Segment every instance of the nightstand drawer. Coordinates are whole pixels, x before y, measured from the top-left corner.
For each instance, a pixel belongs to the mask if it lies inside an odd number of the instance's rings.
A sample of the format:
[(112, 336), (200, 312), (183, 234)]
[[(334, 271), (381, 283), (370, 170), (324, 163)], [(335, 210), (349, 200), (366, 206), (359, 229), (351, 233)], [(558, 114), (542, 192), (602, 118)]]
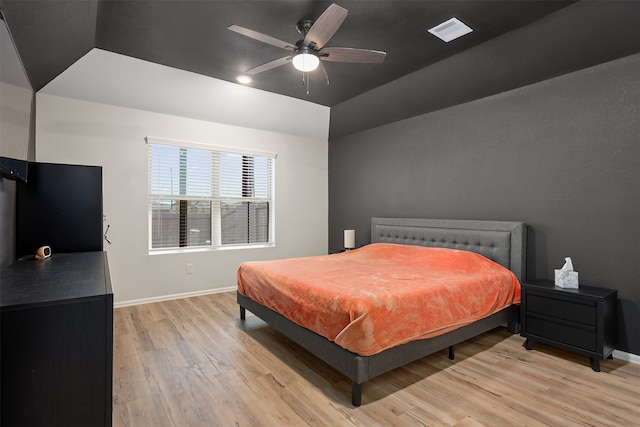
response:
[(548, 296), (531, 292), (527, 293), (527, 302), (526, 309), (527, 313), (532, 313), (539, 314), (591, 326), (595, 326), (597, 322), (596, 310), (595, 309), (596, 303), (592, 301), (571, 300)]
[(595, 328), (590, 330), (565, 324), (557, 323), (559, 322), (532, 315), (527, 318), (526, 331), (527, 334), (545, 338), (589, 351), (597, 352), (597, 336)]

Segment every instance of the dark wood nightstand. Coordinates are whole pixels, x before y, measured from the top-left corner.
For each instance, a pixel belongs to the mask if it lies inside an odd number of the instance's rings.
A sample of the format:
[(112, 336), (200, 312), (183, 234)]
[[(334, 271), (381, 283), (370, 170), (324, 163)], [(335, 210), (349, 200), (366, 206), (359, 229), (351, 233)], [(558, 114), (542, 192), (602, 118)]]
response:
[(583, 286), (577, 289), (557, 288), (552, 281), (535, 281), (522, 284), (521, 325), (521, 336), (528, 338), (525, 344), (526, 350), (531, 350), (537, 341), (590, 357), (592, 370), (600, 372), (600, 360), (610, 358), (616, 344), (617, 335), (616, 324), (617, 290)]

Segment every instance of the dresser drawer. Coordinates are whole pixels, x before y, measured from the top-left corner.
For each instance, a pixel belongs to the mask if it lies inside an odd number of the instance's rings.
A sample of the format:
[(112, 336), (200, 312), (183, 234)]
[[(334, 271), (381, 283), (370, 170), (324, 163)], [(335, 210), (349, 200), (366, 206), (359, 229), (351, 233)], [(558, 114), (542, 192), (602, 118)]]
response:
[(559, 323), (555, 321), (538, 317), (533, 315), (527, 318), (526, 329), (526, 334), (545, 338), (549, 340), (560, 342), (571, 346), (594, 352), (597, 351), (597, 334), (595, 329), (591, 330)]
[(590, 301), (564, 299), (539, 293), (528, 292), (527, 297), (526, 310), (528, 314), (539, 314), (591, 326), (596, 326), (597, 322), (597, 317), (596, 302)]

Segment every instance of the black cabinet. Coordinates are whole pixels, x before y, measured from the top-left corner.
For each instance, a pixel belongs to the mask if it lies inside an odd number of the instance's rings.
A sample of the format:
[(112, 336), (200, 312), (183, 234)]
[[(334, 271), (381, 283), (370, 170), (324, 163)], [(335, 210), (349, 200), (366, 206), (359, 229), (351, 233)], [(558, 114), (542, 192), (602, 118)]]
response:
[(521, 335), (527, 338), (526, 347), (530, 351), (538, 341), (581, 354), (589, 357), (593, 371), (600, 371), (599, 361), (610, 356), (615, 348), (617, 335), (616, 322), (617, 290), (583, 286), (577, 289), (560, 288), (547, 280), (531, 283), (522, 283)]
[(0, 425), (7, 426), (111, 426), (112, 405), (113, 319), (113, 298), (106, 252), (54, 253), (51, 258), (43, 260), (27, 259), (0, 269), (1, 387)]
[(103, 250), (103, 227), (102, 168), (97, 166), (71, 165), (33, 162), (29, 164), (29, 177), (27, 182), (18, 182), (16, 190), (16, 235), (15, 250), (16, 258), (33, 255), (40, 246), (50, 246), (52, 253), (65, 253)]

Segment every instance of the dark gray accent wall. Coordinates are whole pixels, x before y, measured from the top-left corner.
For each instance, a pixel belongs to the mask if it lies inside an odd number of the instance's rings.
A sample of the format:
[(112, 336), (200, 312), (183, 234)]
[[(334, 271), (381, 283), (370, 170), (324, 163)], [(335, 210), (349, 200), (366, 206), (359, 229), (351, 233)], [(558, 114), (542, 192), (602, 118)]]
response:
[(329, 198), (330, 250), (339, 250), (342, 245), (342, 230), (355, 228), (357, 246), (369, 243), (370, 217), (404, 217), (525, 221), (529, 227), (527, 267), (528, 278), (553, 278), (553, 269), (561, 267), (565, 257), (570, 256), (583, 284), (617, 289), (619, 298), (619, 350), (640, 355), (640, 53), (539, 83), (330, 141), (329, 148)]

